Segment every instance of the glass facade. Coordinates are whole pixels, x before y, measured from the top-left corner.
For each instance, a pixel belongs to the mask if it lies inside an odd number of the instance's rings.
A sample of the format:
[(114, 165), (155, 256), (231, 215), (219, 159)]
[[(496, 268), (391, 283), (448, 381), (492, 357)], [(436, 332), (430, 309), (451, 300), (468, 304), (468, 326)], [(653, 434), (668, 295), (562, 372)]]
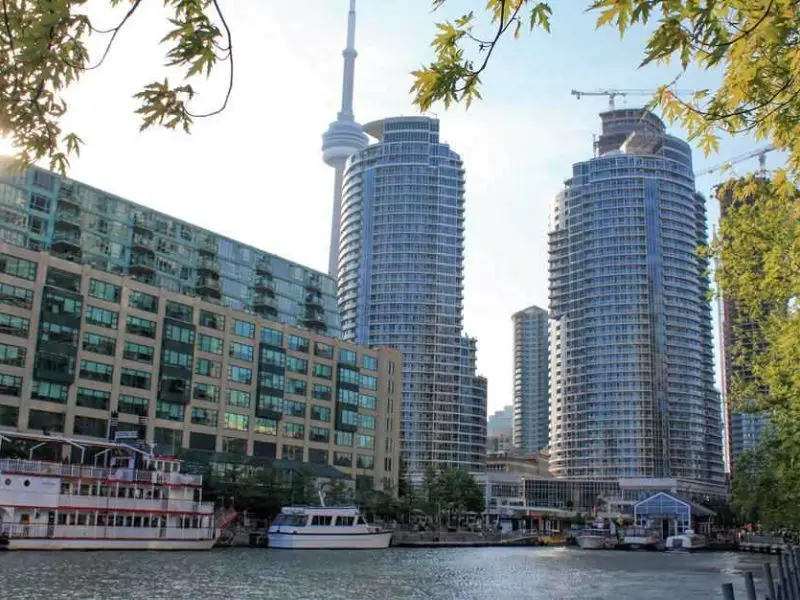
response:
[(486, 380), (475, 375), (476, 342), (462, 335), (464, 219), (464, 171), (461, 159), (449, 146), (440, 142), (438, 120), (425, 117), (392, 118), (366, 125), (364, 131), (379, 141), (349, 158), (344, 177), (338, 266), (339, 300), (343, 339), (365, 344), (394, 346), (403, 352), (402, 457), (412, 478), (421, 475), (426, 468), (461, 467), (473, 470), (482, 469), (486, 443)]
[(710, 310), (705, 260), (696, 251), (706, 240), (705, 201), (695, 190), (690, 147), (685, 142), (666, 134), (664, 124), (653, 114), (637, 108), (602, 113), (603, 132), (598, 141), (599, 156), (574, 165), (572, 175), (552, 206), (550, 234), (551, 397), (551, 470), (556, 476), (573, 478), (676, 477), (716, 484), (724, 480), (720, 400), (714, 384)]
[[(33, 250), (47, 250), (55, 256), (117, 274), (160, 288), (217, 303), (283, 323), (338, 337), (339, 323), (334, 279), (328, 276), (76, 181), (33, 167), (20, 174), (12, 172), (4, 162), (0, 169), (0, 240)], [(97, 290), (96, 294), (114, 294), (113, 290)]]
[(548, 331), (548, 313), (543, 309), (533, 306), (516, 313), (512, 316), (514, 335), (514, 392), (513, 443), (515, 447), (526, 453), (536, 453), (546, 448), (549, 442)]

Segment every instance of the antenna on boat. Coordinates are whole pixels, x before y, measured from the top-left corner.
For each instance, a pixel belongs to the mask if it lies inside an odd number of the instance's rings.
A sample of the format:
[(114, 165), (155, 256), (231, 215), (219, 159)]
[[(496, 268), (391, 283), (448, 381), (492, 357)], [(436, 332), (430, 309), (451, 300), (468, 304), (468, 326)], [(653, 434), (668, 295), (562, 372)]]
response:
[(320, 487), (318, 490), (318, 495), (320, 500), (320, 504), (323, 508), (324, 507), (326, 506), (325, 501), (325, 497), (323, 489)]

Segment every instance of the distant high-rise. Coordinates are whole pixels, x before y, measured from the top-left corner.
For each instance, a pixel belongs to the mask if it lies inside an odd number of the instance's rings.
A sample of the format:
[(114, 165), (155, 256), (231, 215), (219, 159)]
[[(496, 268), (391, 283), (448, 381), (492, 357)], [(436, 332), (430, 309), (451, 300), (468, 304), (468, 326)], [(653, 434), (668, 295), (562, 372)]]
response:
[(324, 163), (335, 168), (334, 199), (329, 257), (329, 275), (335, 279), (338, 271), (338, 255), (342, 194), (342, 183), (345, 163), (348, 157), (367, 146), (368, 140), (360, 125), (355, 122), (353, 108), (354, 84), (354, 70), (357, 53), (355, 49), (355, 27), (356, 21), (355, 0), (350, 0), (350, 7), (348, 15), (347, 44), (343, 52), (344, 64), (341, 106), (336, 121), (332, 122), (323, 136), (322, 150)]
[(601, 113), (603, 127), (595, 158), (574, 165), (572, 175), (553, 204), (550, 235), (551, 399), (551, 472), (568, 478), (673, 477), (715, 484), (724, 481), (720, 402), (714, 383), (711, 325), (706, 262), (696, 251), (706, 240), (705, 201), (695, 190), (690, 146), (665, 132), (663, 121), (644, 109), (622, 109)]
[(514, 355), (513, 442), (515, 447), (526, 453), (536, 453), (548, 446), (549, 410), (548, 369), (549, 365), (548, 342), (548, 312), (534, 305), (514, 314), (512, 318), (514, 333)]
[(462, 335), (464, 220), (464, 171), (460, 156), (440, 140), (438, 120), (426, 117), (397, 117), (365, 125), (364, 130), (378, 142), (355, 154), (348, 163), (344, 178), (339, 255), (339, 306), (343, 324), (342, 335), (347, 340), (398, 347), (403, 354), (402, 458), (411, 477), (420, 476), (427, 468), (459, 467), (475, 470), (482, 469), (486, 444), (486, 380), (475, 375), (476, 341)]
[(513, 447), (512, 441), (513, 435), (513, 405), (508, 405), (501, 409), (496, 411), (488, 418), (487, 439), (487, 453), (510, 451)]

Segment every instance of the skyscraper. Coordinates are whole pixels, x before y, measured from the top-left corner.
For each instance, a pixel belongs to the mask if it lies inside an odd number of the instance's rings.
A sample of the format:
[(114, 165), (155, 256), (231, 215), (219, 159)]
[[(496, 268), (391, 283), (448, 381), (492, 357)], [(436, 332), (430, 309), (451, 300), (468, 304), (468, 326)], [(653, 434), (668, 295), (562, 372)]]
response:
[(438, 120), (426, 117), (397, 117), (366, 124), (363, 130), (378, 141), (350, 158), (344, 177), (339, 256), (339, 305), (345, 339), (367, 344), (396, 346), (403, 354), (402, 458), (411, 477), (421, 475), (427, 467), (461, 467), (473, 470), (482, 468), (486, 442), (486, 380), (475, 375), (476, 341), (462, 335), (464, 220), (464, 171), (460, 156), (440, 140)]
[(552, 206), (550, 240), (551, 390), (551, 469), (555, 475), (572, 478), (673, 477), (716, 484), (724, 479), (719, 395), (714, 388), (710, 311), (705, 260), (698, 255), (697, 247), (706, 241), (706, 216), (704, 200), (695, 190), (690, 146), (665, 132), (663, 121), (644, 109), (624, 109), (604, 112), (596, 157), (574, 165), (572, 175)]
[(527, 453), (536, 453), (548, 446), (549, 410), (548, 372), (549, 364), (548, 341), (548, 312), (534, 305), (512, 315), (514, 334), (514, 359), (513, 442), (515, 447)]
[(355, 27), (356, 21), (355, 0), (350, 0), (350, 7), (348, 15), (347, 44), (343, 52), (344, 64), (341, 107), (336, 121), (332, 122), (323, 136), (322, 150), (324, 163), (335, 168), (334, 191), (334, 199), (329, 257), (329, 275), (335, 279), (338, 271), (338, 255), (342, 194), (342, 183), (345, 163), (348, 157), (367, 146), (368, 141), (359, 124), (355, 122), (353, 110), (354, 80), (354, 70), (357, 53), (355, 49)]

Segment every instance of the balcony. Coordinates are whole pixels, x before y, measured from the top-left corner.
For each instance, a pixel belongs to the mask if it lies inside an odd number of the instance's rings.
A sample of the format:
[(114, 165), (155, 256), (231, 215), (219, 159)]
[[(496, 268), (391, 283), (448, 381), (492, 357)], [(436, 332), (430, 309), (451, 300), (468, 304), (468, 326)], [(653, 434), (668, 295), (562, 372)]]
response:
[(254, 308), (263, 307), (268, 307), (272, 308), (277, 309), (278, 303), (277, 299), (273, 295), (267, 294), (260, 294), (258, 293), (254, 295), (253, 304)]
[(155, 257), (146, 254), (134, 253), (131, 257), (130, 268), (132, 273), (142, 273), (149, 274), (155, 272)]
[(269, 257), (263, 256), (257, 257), (256, 266), (256, 272), (260, 274), (271, 275), (271, 261)]
[(59, 207), (56, 211), (55, 216), (55, 222), (56, 228), (70, 228), (75, 227), (80, 228), (83, 223), (82, 216), (80, 210)]
[(220, 267), (219, 263), (216, 259), (209, 256), (201, 256), (198, 260), (197, 264), (197, 268), (198, 272), (214, 273), (217, 274), (220, 272)]
[(306, 307), (309, 309), (324, 310), (322, 298), (320, 294), (307, 294), (305, 300)]
[(59, 203), (77, 209), (81, 208), (81, 200), (75, 197), (74, 187), (63, 183), (60, 187), (58, 197)]
[(198, 239), (198, 246), (197, 246), (199, 250), (214, 255), (218, 254), (218, 243), (216, 238), (211, 236), (207, 237)]
[(140, 233), (134, 233), (132, 240), (132, 246), (137, 249), (154, 250), (156, 244), (155, 240), (152, 236), (144, 235)]
[(221, 294), (221, 286), (219, 280), (211, 277), (204, 276), (200, 276), (196, 279), (195, 286), (198, 294), (202, 296), (210, 296), (215, 298), (219, 298)]
[(260, 275), (256, 277), (254, 288), (256, 292), (261, 293), (266, 293), (274, 297), (275, 291), (275, 284), (271, 276), (272, 275)]
[(153, 220), (151, 215), (147, 213), (136, 213), (133, 217), (133, 224), (135, 230), (140, 230), (150, 232), (153, 230)]
[(81, 242), (81, 235), (80, 231), (70, 230), (72, 231), (60, 231), (54, 231), (52, 245), (53, 250), (59, 252), (63, 251), (67, 252), (71, 251), (80, 250)]
[(309, 291), (319, 293), (321, 294), (322, 290), (321, 277), (317, 274), (308, 274), (306, 278), (306, 289)]

